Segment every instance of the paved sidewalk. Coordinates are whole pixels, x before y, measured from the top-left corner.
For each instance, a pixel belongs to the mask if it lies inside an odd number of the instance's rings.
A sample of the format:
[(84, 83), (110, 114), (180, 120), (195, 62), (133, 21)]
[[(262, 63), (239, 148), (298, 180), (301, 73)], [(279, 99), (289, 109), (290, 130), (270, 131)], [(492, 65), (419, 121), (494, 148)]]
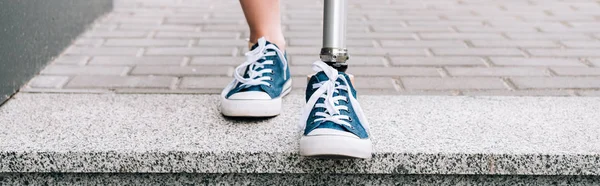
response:
[[(383, 1), (349, 0), (349, 48), (351, 56), (349, 72), (357, 76), (357, 87), (365, 94), (442, 95), (521, 95), (544, 96), (600, 96), (600, 1), (590, 0), (422, 0), (387, 0)], [(141, 93), (218, 93), (232, 78), (233, 68), (244, 60), (242, 55), (246, 50), (247, 26), (237, 1), (209, 0), (116, 0), (115, 10), (99, 20), (68, 49), (20, 91), (25, 92), (108, 92)], [(312, 72), (309, 65), (318, 58), (321, 34), (322, 1), (282, 0), (285, 32), (296, 94), (302, 93), (306, 82), (305, 76)]]

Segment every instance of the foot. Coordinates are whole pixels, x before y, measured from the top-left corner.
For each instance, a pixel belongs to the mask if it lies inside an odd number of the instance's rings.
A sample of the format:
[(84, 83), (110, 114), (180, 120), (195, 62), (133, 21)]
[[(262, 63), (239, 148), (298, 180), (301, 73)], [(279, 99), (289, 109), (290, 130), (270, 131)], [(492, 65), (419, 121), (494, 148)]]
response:
[(252, 47), (251, 51), (246, 53), (246, 61), (236, 68), (234, 74), (234, 80), (221, 92), (221, 113), (226, 116), (237, 117), (269, 117), (278, 115), (281, 112), (282, 98), (291, 91), (291, 79), (287, 61), (284, 53), (275, 45), (267, 41), (263, 38), (259, 38), (258, 43)]
[(372, 147), (369, 135), (368, 123), (356, 98), (356, 92), (347, 74), (338, 71), (323, 62), (318, 61), (313, 64), (313, 68), (318, 73), (310, 78), (306, 92), (307, 103), (303, 110), (303, 113), (300, 120), (300, 124), (304, 126), (304, 132), (300, 140), (300, 155), (307, 156), (331, 158), (371, 158)]

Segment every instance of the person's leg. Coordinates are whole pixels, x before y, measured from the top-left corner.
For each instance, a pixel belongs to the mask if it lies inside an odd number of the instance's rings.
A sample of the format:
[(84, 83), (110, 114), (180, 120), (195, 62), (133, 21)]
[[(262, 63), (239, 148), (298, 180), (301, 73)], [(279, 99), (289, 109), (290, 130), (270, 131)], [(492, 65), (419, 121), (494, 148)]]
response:
[(289, 66), (284, 52), (285, 42), (284, 38), (282, 34), (280, 13), (279, 12), (279, 0), (240, 0), (245, 15), (250, 28), (250, 47), (251, 51), (245, 53), (246, 60), (236, 68), (233, 74), (234, 79), (228, 86), (224, 88), (221, 94), (221, 105), (220, 110), (223, 115), (234, 117), (268, 117), (275, 116), (281, 113), (282, 103), (282, 97), (288, 94), (291, 90), (292, 84)]
[(275, 44), (283, 51), (285, 48), (286, 43), (282, 31), (281, 24), (280, 7), (279, 0), (240, 0), (240, 3), (244, 12), (246, 19), (250, 29), (250, 41), (249, 45), (251, 46), (257, 43), (257, 40), (262, 37), (265, 37), (266, 40)]

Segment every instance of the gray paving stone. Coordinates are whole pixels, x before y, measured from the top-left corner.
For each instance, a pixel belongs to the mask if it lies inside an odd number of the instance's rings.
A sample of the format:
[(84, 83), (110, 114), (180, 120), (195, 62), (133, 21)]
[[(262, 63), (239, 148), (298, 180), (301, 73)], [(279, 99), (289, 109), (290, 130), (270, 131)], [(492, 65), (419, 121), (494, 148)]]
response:
[(240, 24), (244, 23), (244, 19), (225, 19), (213, 20), (207, 20), (196, 18), (168, 18), (165, 23), (168, 24), (175, 24), (192, 25), (211, 24)]
[[(348, 47), (348, 55), (373, 56), (381, 56), (386, 55), (401, 56), (405, 55), (412, 56), (426, 56), (425, 49), (411, 48), (384, 48), (362, 47)], [(288, 54), (295, 55), (313, 55), (318, 56), (321, 47), (287, 47), (286, 50)]]
[(462, 92), (463, 95), (470, 96), (562, 96), (564, 97), (572, 95), (569, 92), (561, 90), (521, 90), (517, 91), (501, 90), (489, 90), (485, 91), (466, 91)]
[(138, 17), (120, 16), (115, 16), (103, 21), (103, 23), (110, 23), (129, 24), (145, 24), (158, 25), (162, 23), (163, 21), (163, 17)]
[[(351, 55), (349, 60), (346, 62), (351, 66), (348, 68), (352, 68), (354, 66), (384, 66), (387, 60), (383, 57), (373, 56), (359, 56)], [(288, 56), (289, 59), (288, 59), (291, 64), (296, 65), (312, 65), (315, 61), (319, 61), (320, 60), (319, 56), (310, 56), (297, 55), (293, 56)]]
[[(290, 46), (316, 46), (321, 47), (322, 45), (322, 39), (290, 39), (288, 43), (286, 43)], [(373, 40), (359, 39), (354, 39), (352, 40), (348, 40), (346, 44), (347, 46), (351, 47), (355, 46), (360, 47), (374, 47), (374, 43)]]
[(555, 33), (509, 33), (505, 34), (510, 38), (513, 39), (517, 39), (536, 40), (534, 39), (543, 40), (588, 40), (592, 38), (582, 34), (577, 34), (573, 33), (569, 34)]
[(510, 78), (515, 85), (520, 89), (551, 89), (574, 88), (578, 89), (581, 88), (600, 88), (600, 77), (513, 77), (515, 78)]
[(170, 39), (109, 39), (103, 44), (106, 46), (137, 46), (144, 47), (165, 46), (187, 46), (190, 40), (186, 40), (182, 39), (178, 40)]
[(600, 48), (600, 41), (588, 40), (586, 41), (561, 41), (562, 43), (568, 47), (573, 48)]
[(50, 65), (40, 72), (43, 75), (120, 75), (126, 73), (129, 69), (129, 67), (119, 66), (83, 66), (61, 65)]
[(147, 37), (148, 33), (149, 32), (143, 31), (90, 31), (92, 32), (87, 32), (83, 35), (84, 37), (97, 38), (143, 38)]
[(443, 66), (462, 65), (477, 66), (481, 66), (485, 65), (483, 58), (473, 57), (391, 57), (391, 64), (399, 66)]
[[(488, 25), (489, 24), (494, 27), (500, 28), (507, 27), (532, 27), (545, 26), (560, 27), (564, 27), (564, 24), (557, 22), (519, 22), (509, 21), (511, 22), (505, 21), (488, 21)], [(540, 14), (544, 14), (543, 11), (540, 11)]]
[(402, 83), (405, 88), (409, 90), (477, 90), (500, 89), (507, 89), (500, 78), (490, 78), (486, 77), (472, 78), (442, 78), (420, 77), (408, 77), (404, 78), (401, 78)]
[(552, 67), (551, 69), (556, 73), (561, 76), (600, 76), (600, 68), (594, 68), (578, 67), (574, 67), (570, 68), (566, 67)]
[(306, 76), (302, 77), (293, 77), (292, 80), (292, 88), (297, 90), (301, 92), (300, 93), (304, 94), (305, 90), (306, 90), (308, 81), (307, 80)]
[(433, 48), (432, 50), (434, 54), (434, 55), (445, 56), (523, 56), (523, 53), (519, 50), (515, 48)]
[(575, 27), (594, 27), (598, 28), (600, 25), (600, 23), (593, 21), (570, 21), (569, 23)]
[(246, 47), (248, 46), (248, 42), (247, 40), (235, 39), (213, 39), (207, 38), (205, 39), (203, 38), (196, 41), (196, 45), (198, 46), (207, 47), (216, 47), (214, 46), (221, 47), (225, 46), (238, 47)]
[(600, 67), (600, 58), (592, 58), (594, 59), (589, 59), (590, 62), (596, 67)]
[(217, 31), (211, 32), (176, 32), (160, 31), (154, 36), (157, 38), (179, 38), (183, 39), (198, 38), (214, 38), (231, 39), (235, 39), (239, 37), (240, 33), (238, 32), (225, 31), (215, 32)]
[[(316, 25), (312, 24), (288, 24), (283, 26), (289, 29), (287, 31), (299, 32), (297, 31), (308, 31), (312, 32), (322, 30), (322, 25), (320, 24)], [(347, 27), (347, 32), (350, 33), (355, 32), (359, 32), (364, 33), (369, 28), (365, 25), (360, 25), (362, 26), (353, 26)], [(248, 30), (247, 25), (246, 27), (241, 30), (245, 31)], [(319, 22), (323, 19), (318, 19), (320, 20), (315, 20), (315, 22)]]
[(494, 67), (490, 68), (480, 67), (447, 67), (446, 69), (451, 76), (494, 76), (498, 77), (503, 76), (547, 76), (544, 68), (534, 67)]
[(556, 43), (552, 41), (544, 40), (471, 40), (471, 43), (476, 47), (503, 47), (510, 48), (515, 47), (536, 48), (555, 48), (560, 46)]
[(424, 20), (431, 21), (440, 20), (440, 17), (435, 15), (402, 15), (394, 16), (376, 15), (372, 15), (368, 16), (369, 20), (375, 21), (382, 20), (390, 20), (394, 21), (403, 20)]
[(403, 90), (396, 93), (398, 94), (397, 95), (417, 96), (452, 96), (454, 95), (452, 91), (431, 91), (415, 90), (405, 91), (407, 90)]
[(221, 90), (215, 89), (177, 89), (145, 88), (116, 88), (111, 91), (118, 94), (174, 94), (178, 95), (191, 94), (217, 94), (221, 93)]
[(553, 16), (536, 16), (524, 17), (525, 21), (553, 21), (557, 22), (564, 21), (562, 22), (573, 21), (591, 21), (596, 19), (592, 16), (585, 16), (567, 15), (563, 15), (559, 16), (555, 15)]
[(68, 76), (55, 76), (39, 75), (41, 76), (37, 76), (30, 81), (28, 85), (33, 88), (60, 88), (67, 82), (68, 78)]
[[(423, 48), (385, 48), (384, 50), (383, 48), (384, 54), (387, 54), (391, 56), (426, 56), (426, 50)], [(378, 55), (378, 54), (380, 50), (375, 48), (350, 48), (349, 51), (351, 55)], [(354, 49), (352, 50), (350, 52), (350, 49)]]
[(534, 56), (539, 56), (564, 57), (600, 57), (600, 52), (598, 52), (598, 49), (527, 49), (528, 52)]
[(399, 39), (414, 40), (415, 38), (413, 34), (411, 33), (348, 33), (346, 37), (350, 40), (355, 39)]
[(161, 76), (76, 76), (64, 87), (69, 88), (169, 88), (175, 78), (171, 77)]
[[(511, 1), (493, 2), (489, 0), (437, 1), (418, 2), (403, 0), (374, 4), (368, 1), (358, 1), (350, 3), (348, 19), (348, 41), (350, 71), (355, 71), (361, 77), (379, 77), (432, 76), (435, 69), (440, 76), (459, 76), (463, 78), (544, 76), (597, 77), (597, 72), (589, 67), (600, 68), (597, 40), (600, 32), (596, 18), (600, 9), (597, 3), (590, 0), (530, 2)], [(245, 60), (243, 55), (247, 50), (248, 26), (238, 2), (194, 1), (171, 2), (166, 0), (119, 0), (115, 10), (97, 21), (56, 60), (49, 64), (75, 66), (70, 73), (77, 74), (76, 66), (103, 67), (149, 68), (148, 74), (179, 74), (178, 77), (205, 76), (188, 70), (196, 66), (227, 69), (233, 68)], [(286, 34), (290, 62), (295, 79), (313, 72), (309, 66), (317, 60), (321, 45), (322, 13), (323, 3), (299, 1), (282, 1), (283, 29)], [(449, 93), (455, 95), (472, 89), (426, 90), (404, 90), (402, 83), (390, 88), (370, 89), (364, 88), (360, 91), (376, 94), (400, 94), (395, 90), (404, 91), (408, 95), (418, 92)], [(213, 89), (180, 89), (181, 93), (219, 93), (221, 87)], [(143, 92), (178, 93), (178, 89), (161, 88), (138, 88)], [(110, 89), (135, 93), (136, 88), (118, 87)], [(90, 88), (64, 88), (62, 92), (79, 91)], [(497, 91), (485, 91), (490, 94), (506, 95), (508, 90)], [(180, 85), (181, 80), (173, 80), (169, 88)], [(541, 88), (541, 92), (557, 90), (562, 88)], [(585, 88), (576, 92), (598, 90), (594, 88)], [(35, 88), (40, 91), (47, 91), (54, 88)], [(551, 70), (545, 72), (538, 69)]]
[(520, 20), (516, 17), (510, 16), (486, 16), (476, 15), (478, 16), (470, 15), (448, 15), (443, 17), (445, 17), (445, 19), (452, 21), (518, 21)]
[(230, 56), (234, 54), (235, 48), (233, 47), (229, 47), (213, 48), (215, 47), (207, 48), (203, 48), (197, 47), (193, 48), (181, 47), (156, 47), (152, 48), (148, 48), (145, 53), (147, 55), (151, 55), (174, 56), (209, 56), (228, 55)]
[(585, 64), (581, 63), (578, 59), (560, 58), (532, 58), (510, 57), (490, 57), (491, 61), (496, 65), (503, 66), (574, 66), (585, 67)]
[(580, 91), (579, 93), (578, 91), (579, 95), (583, 96), (596, 97), (600, 97), (600, 91)]
[(311, 75), (315, 73), (311, 66), (290, 66), (290, 71), (292, 76), (306, 77), (307, 75)]
[(104, 39), (98, 38), (80, 38), (74, 41), (76, 42), (72, 43), (77, 46), (99, 46), (103, 44), (104, 43)]
[(228, 56), (203, 56), (199, 57), (193, 57), (190, 63), (190, 65), (223, 65), (236, 66), (242, 64), (246, 59), (245, 57), (237, 56), (238, 57)]
[(221, 90), (230, 83), (233, 79), (232, 77), (183, 77), (180, 84), (180, 88), (185, 89), (214, 89)]
[(510, 32), (537, 32), (537, 30), (533, 27), (493, 27), (473, 26), (456, 26), (456, 27), (459, 32), (478, 33), (491, 33)]
[(114, 93), (113, 90), (106, 89), (90, 88), (84, 89), (86, 88), (64, 88), (64, 87), (59, 89), (55, 88), (36, 88), (26, 87), (20, 90), (21, 92), (32, 93), (43, 93), (64, 94), (82, 93), (91, 94), (99, 94)]
[(448, 26), (406, 26), (408, 27), (401, 26), (395, 25), (397, 26), (389, 25), (373, 25), (372, 27), (375, 32), (411, 32), (409, 33), (417, 32), (421, 33), (434, 32), (449, 32), (453, 30)]
[(542, 31), (550, 33), (589, 33), (600, 32), (600, 28), (582, 28), (562, 27), (557, 27), (559, 28), (554, 27), (541, 25), (542, 26), (539, 26)]
[(130, 56), (134, 56), (138, 53), (140, 49), (135, 47), (70, 47), (70, 48), (66, 50), (64, 54), (69, 55), (100, 55), (98, 56), (107, 55), (117, 55)]
[[(306, 39), (316, 40), (317, 39), (322, 38), (322, 32), (319, 32), (315, 30), (316, 31), (287, 31), (283, 33), (286, 39), (291, 39), (291, 38), (303, 40)], [(244, 38), (248, 38), (250, 35), (250, 33), (248, 32), (244, 32)]]
[(132, 75), (155, 75), (160, 76), (164, 75), (169, 76), (189, 76), (208, 75), (231, 76), (233, 72), (233, 68), (226, 66), (188, 66), (184, 67), (178, 66), (137, 66), (129, 73)]
[(86, 56), (60, 56), (54, 60), (54, 64), (73, 65), (83, 65), (87, 63), (89, 61), (90, 57)]
[(505, 39), (501, 34), (491, 33), (420, 33), (419, 35), (421, 39), (428, 40), (447, 40), (466, 39)]
[(227, 25), (219, 24), (213, 24), (215, 25), (210, 24), (208, 25), (202, 25), (202, 30), (205, 31), (248, 31), (249, 29), (248, 25), (246, 24)]
[(117, 30), (122, 30), (143, 31), (174, 31), (191, 32), (196, 30), (200, 27), (196, 26), (186, 25), (158, 25), (138, 24), (120, 24)]
[(460, 48), (467, 48), (466, 42), (462, 41), (454, 41), (450, 40), (446, 41), (430, 40), (420, 40), (416, 41), (412, 40), (382, 40), (380, 44), (384, 47), (408, 47), (406, 48), (415, 47), (420, 47), (418, 48), (427, 47), (435, 47), (439, 48), (443, 47)]
[(408, 24), (412, 26), (412, 25), (421, 26), (462, 26), (481, 26), (483, 25), (483, 21), (408, 21)]
[(395, 82), (392, 78), (376, 77), (359, 77), (361, 78), (356, 78), (353, 85), (358, 89), (395, 89)]
[(89, 63), (89, 65), (170, 65), (177, 66), (182, 64), (184, 58), (182, 57), (159, 56), (145, 57), (135, 57), (113, 56), (94, 56)]
[(422, 67), (359, 67), (355, 68), (349, 68), (347, 72), (356, 76), (397, 76), (395, 77), (404, 76), (428, 76), (441, 77), (437, 69), (438, 68)]

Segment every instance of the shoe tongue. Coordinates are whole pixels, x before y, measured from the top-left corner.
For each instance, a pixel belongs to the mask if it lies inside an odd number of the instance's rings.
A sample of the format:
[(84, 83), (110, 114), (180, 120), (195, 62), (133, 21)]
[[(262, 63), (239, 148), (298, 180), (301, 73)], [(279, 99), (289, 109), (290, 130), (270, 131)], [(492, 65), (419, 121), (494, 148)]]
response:
[[(325, 72), (323, 71), (322, 71), (318, 72), (318, 73), (314, 75), (317, 79), (317, 82), (328, 81), (329, 79), (329, 78)], [(339, 79), (339, 78), (334, 81), (341, 83), (341, 85), (345, 85), (344, 81), (340, 80), (342, 79)], [(348, 79), (347, 75), (346, 74), (342, 72), (338, 72), (338, 74), (340, 74), (347, 78)]]
[[(313, 93), (318, 89), (312, 89), (312, 84), (321, 82), (325, 81), (329, 81), (329, 77), (325, 73), (324, 71), (321, 71), (313, 75), (316, 79), (311, 82), (309, 82), (309, 86), (306, 93), (306, 101), (308, 101)], [(333, 97), (334, 96), (336, 96), (339, 94), (343, 94), (347, 96), (345, 93), (342, 93), (346, 91), (343, 91), (339, 90), (339, 93), (334, 93)], [(336, 78), (336, 82), (338, 82), (342, 85), (346, 85), (343, 81), (338, 78), (337, 80)], [(343, 72), (338, 72), (338, 74), (341, 74), (348, 78)]]
[[(343, 126), (330, 121), (326, 121), (322, 123), (320, 123), (318, 128), (326, 128), (335, 129), (343, 131), (350, 132), (348, 129)], [(314, 83), (326, 81), (330, 81), (327, 75), (322, 71), (314, 75), (317, 79)], [(348, 96), (347, 92), (342, 90), (338, 90), (338, 93), (334, 93), (333, 97), (334, 96), (342, 95), (344, 96)], [(336, 82), (338, 82), (342, 85), (346, 85), (345, 84), (340, 78), (336, 79)], [(340, 101), (337, 103), (342, 105), (347, 103), (344, 101)], [(316, 102), (319, 103), (323, 103), (323, 98)], [(338, 72), (338, 74), (341, 74), (348, 78), (343, 72)], [(317, 89), (313, 89), (311, 93), (312, 94)], [(307, 95), (307, 100), (311, 97)], [(343, 113), (346, 111), (339, 111)], [(312, 89), (312, 85), (308, 85), (311, 87)]]
[(327, 75), (326, 75), (324, 71), (322, 71), (318, 72), (318, 73), (314, 75), (317, 79), (317, 82), (328, 81), (329, 79)]
[[(260, 86), (253, 86), (240, 90), (243, 91), (266, 91)], [(250, 50), (253, 50), (259, 46), (259, 44), (258, 42), (252, 46)], [(244, 75), (244, 78), (248, 78), (249, 77), (248, 73), (249, 69), (247, 69)], [(274, 45), (278, 48), (275, 44), (268, 41), (266, 41), (265, 45), (273, 44)], [(264, 68), (259, 68), (255, 70), (259, 70)], [(263, 60), (259, 60), (260, 62), (265, 61)]]
[[(254, 44), (250, 49), (251, 50), (253, 50), (259, 46), (259, 43), (258, 42)], [(277, 45), (268, 41), (267, 40), (265, 46), (271, 44), (272, 44), (278, 48), (279, 48)]]

